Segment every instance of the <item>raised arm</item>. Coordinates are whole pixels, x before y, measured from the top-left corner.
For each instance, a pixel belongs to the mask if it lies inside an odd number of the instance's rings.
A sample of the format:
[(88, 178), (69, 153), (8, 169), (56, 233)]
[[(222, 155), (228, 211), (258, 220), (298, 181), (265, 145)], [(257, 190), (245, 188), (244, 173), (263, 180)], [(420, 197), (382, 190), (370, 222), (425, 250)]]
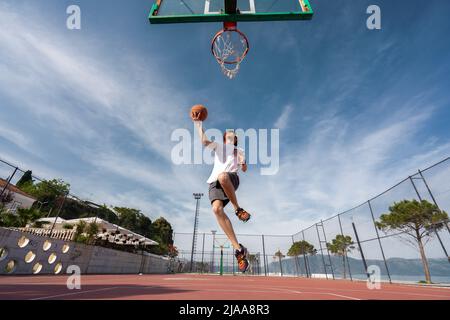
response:
[(194, 120), (195, 127), (197, 128), (197, 131), (201, 141), (204, 146), (208, 146), (212, 144), (212, 143), (207, 137), (203, 129), (202, 125), (202, 121)]

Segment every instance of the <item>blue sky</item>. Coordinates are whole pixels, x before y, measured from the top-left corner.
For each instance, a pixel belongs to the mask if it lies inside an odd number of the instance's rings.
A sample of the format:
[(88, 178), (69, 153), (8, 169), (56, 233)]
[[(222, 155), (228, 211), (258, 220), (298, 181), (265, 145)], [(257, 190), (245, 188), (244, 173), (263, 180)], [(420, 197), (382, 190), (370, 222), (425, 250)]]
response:
[[(206, 180), (212, 167), (204, 165), (173, 166), (170, 160), (170, 153), (174, 143), (170, 141), (170, 133), (177, 128), (193, 129), (187, 113), (191, 105), (201, 103), (208, 107), (210, 115), (204, 126), (208, 128), (280, 128), (280, 170), (276, 176), (260, 176), (257, 164), (242, 176), (238, 195), (242, 205), (255, 215), (251, 224), (236, 224), (236, 232), (253, 233), (292, 234), (319, 219), (328, 217), (364, 201), (417, 170), (447, 157), (450, 153), (449, 117), (450, 29), (449, 2), (437, 0), (419, 6), (410, 1), (310, 1), (316, 13), (312, 21), (239, 24), (250, 40), (251, 49), (237, 78), (231, 82), (223, 76), (209, 49), (211, 37), (222, 27), (218, 23), (185, 25), (148, 25), (147, 17), (152, 1), (97, 0), (93, 1), (37, 1), (3, 0), (0, 5), (0, 157), (45, 178), (59, 177), (72, 184), (73, 193), (96, 202), (140, 208), (153, 219), (164, 215), (179, 232), (191, 232), (194, 204), (192, 192), (207, 192)], [(366, 28), (366, 7), (377, 3), (382, 9), (382, 30), (371, 31)], [(66, 30), (66, 9), (69, 4), (79, 4), (82, 14), (82, 30)], [(201, 204), (200, 231), (207, 231), (218, 228), (205, 196)], [(3, 178), (9, 174), (2, 168)]]

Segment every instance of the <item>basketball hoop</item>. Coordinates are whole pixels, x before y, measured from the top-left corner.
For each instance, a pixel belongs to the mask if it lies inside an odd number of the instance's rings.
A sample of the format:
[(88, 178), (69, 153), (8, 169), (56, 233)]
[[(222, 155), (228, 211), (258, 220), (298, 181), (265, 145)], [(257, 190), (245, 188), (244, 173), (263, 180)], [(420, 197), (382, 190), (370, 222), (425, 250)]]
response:
[(224, 22), (224, 28), (217, 33), (213, 38), (211, 47), (212, 53), (221, 67), (222, 71), (229, 79), (233, 79), (239, 71), (240, 65), (249, 51), (249, 43), (245, 34), (238, 30), (236, 22)]

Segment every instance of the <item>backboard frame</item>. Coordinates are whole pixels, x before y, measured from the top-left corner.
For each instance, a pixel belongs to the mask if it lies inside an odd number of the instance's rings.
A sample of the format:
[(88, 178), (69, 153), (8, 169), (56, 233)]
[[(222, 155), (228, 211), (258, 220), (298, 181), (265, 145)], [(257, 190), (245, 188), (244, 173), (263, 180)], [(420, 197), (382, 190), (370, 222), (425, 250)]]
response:
[[(160, 7), (165, 0), (157, 0), (153, 5), (149, 17), (150, 23), (155, 24), (182, 23), (220, 22), (240, 22), (273, 21), (300, 20), (308, 20), (312, 19), (314, 13), (308, 0), (290, 0), (293, 1), (299, 1), (300, 7), (306, 8), (306, 10), (298, 11), (276, 12), (258, 12), (244, 11), (240, 13), (230, 14), (218, 12), (210, 12), (201, 14), (179, 15), (170, 15), (162, 16), (158, 15)], [(209, 0), (205, 0), (205, 5), (209, 4)], [(252, 0), (253, 3), (258, 0)]]

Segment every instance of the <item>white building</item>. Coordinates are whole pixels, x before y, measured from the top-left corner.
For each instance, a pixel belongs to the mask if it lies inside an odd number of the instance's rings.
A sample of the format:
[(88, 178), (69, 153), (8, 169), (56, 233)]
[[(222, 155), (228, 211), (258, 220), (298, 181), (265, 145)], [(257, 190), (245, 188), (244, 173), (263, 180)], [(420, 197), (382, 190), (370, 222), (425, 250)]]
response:
[(1, 198), (9, 197), (11, 201), (5, 203), (5, 206), (8, 211), (15, 213), (18, 208), (22, 208), (26, 209), (30, 208), (37, 199), (34, 198), (30, 195), (24, 192), (12, 184), (8, 184), (6, 180), (0, 178), (0, 192), (4, 191)]

